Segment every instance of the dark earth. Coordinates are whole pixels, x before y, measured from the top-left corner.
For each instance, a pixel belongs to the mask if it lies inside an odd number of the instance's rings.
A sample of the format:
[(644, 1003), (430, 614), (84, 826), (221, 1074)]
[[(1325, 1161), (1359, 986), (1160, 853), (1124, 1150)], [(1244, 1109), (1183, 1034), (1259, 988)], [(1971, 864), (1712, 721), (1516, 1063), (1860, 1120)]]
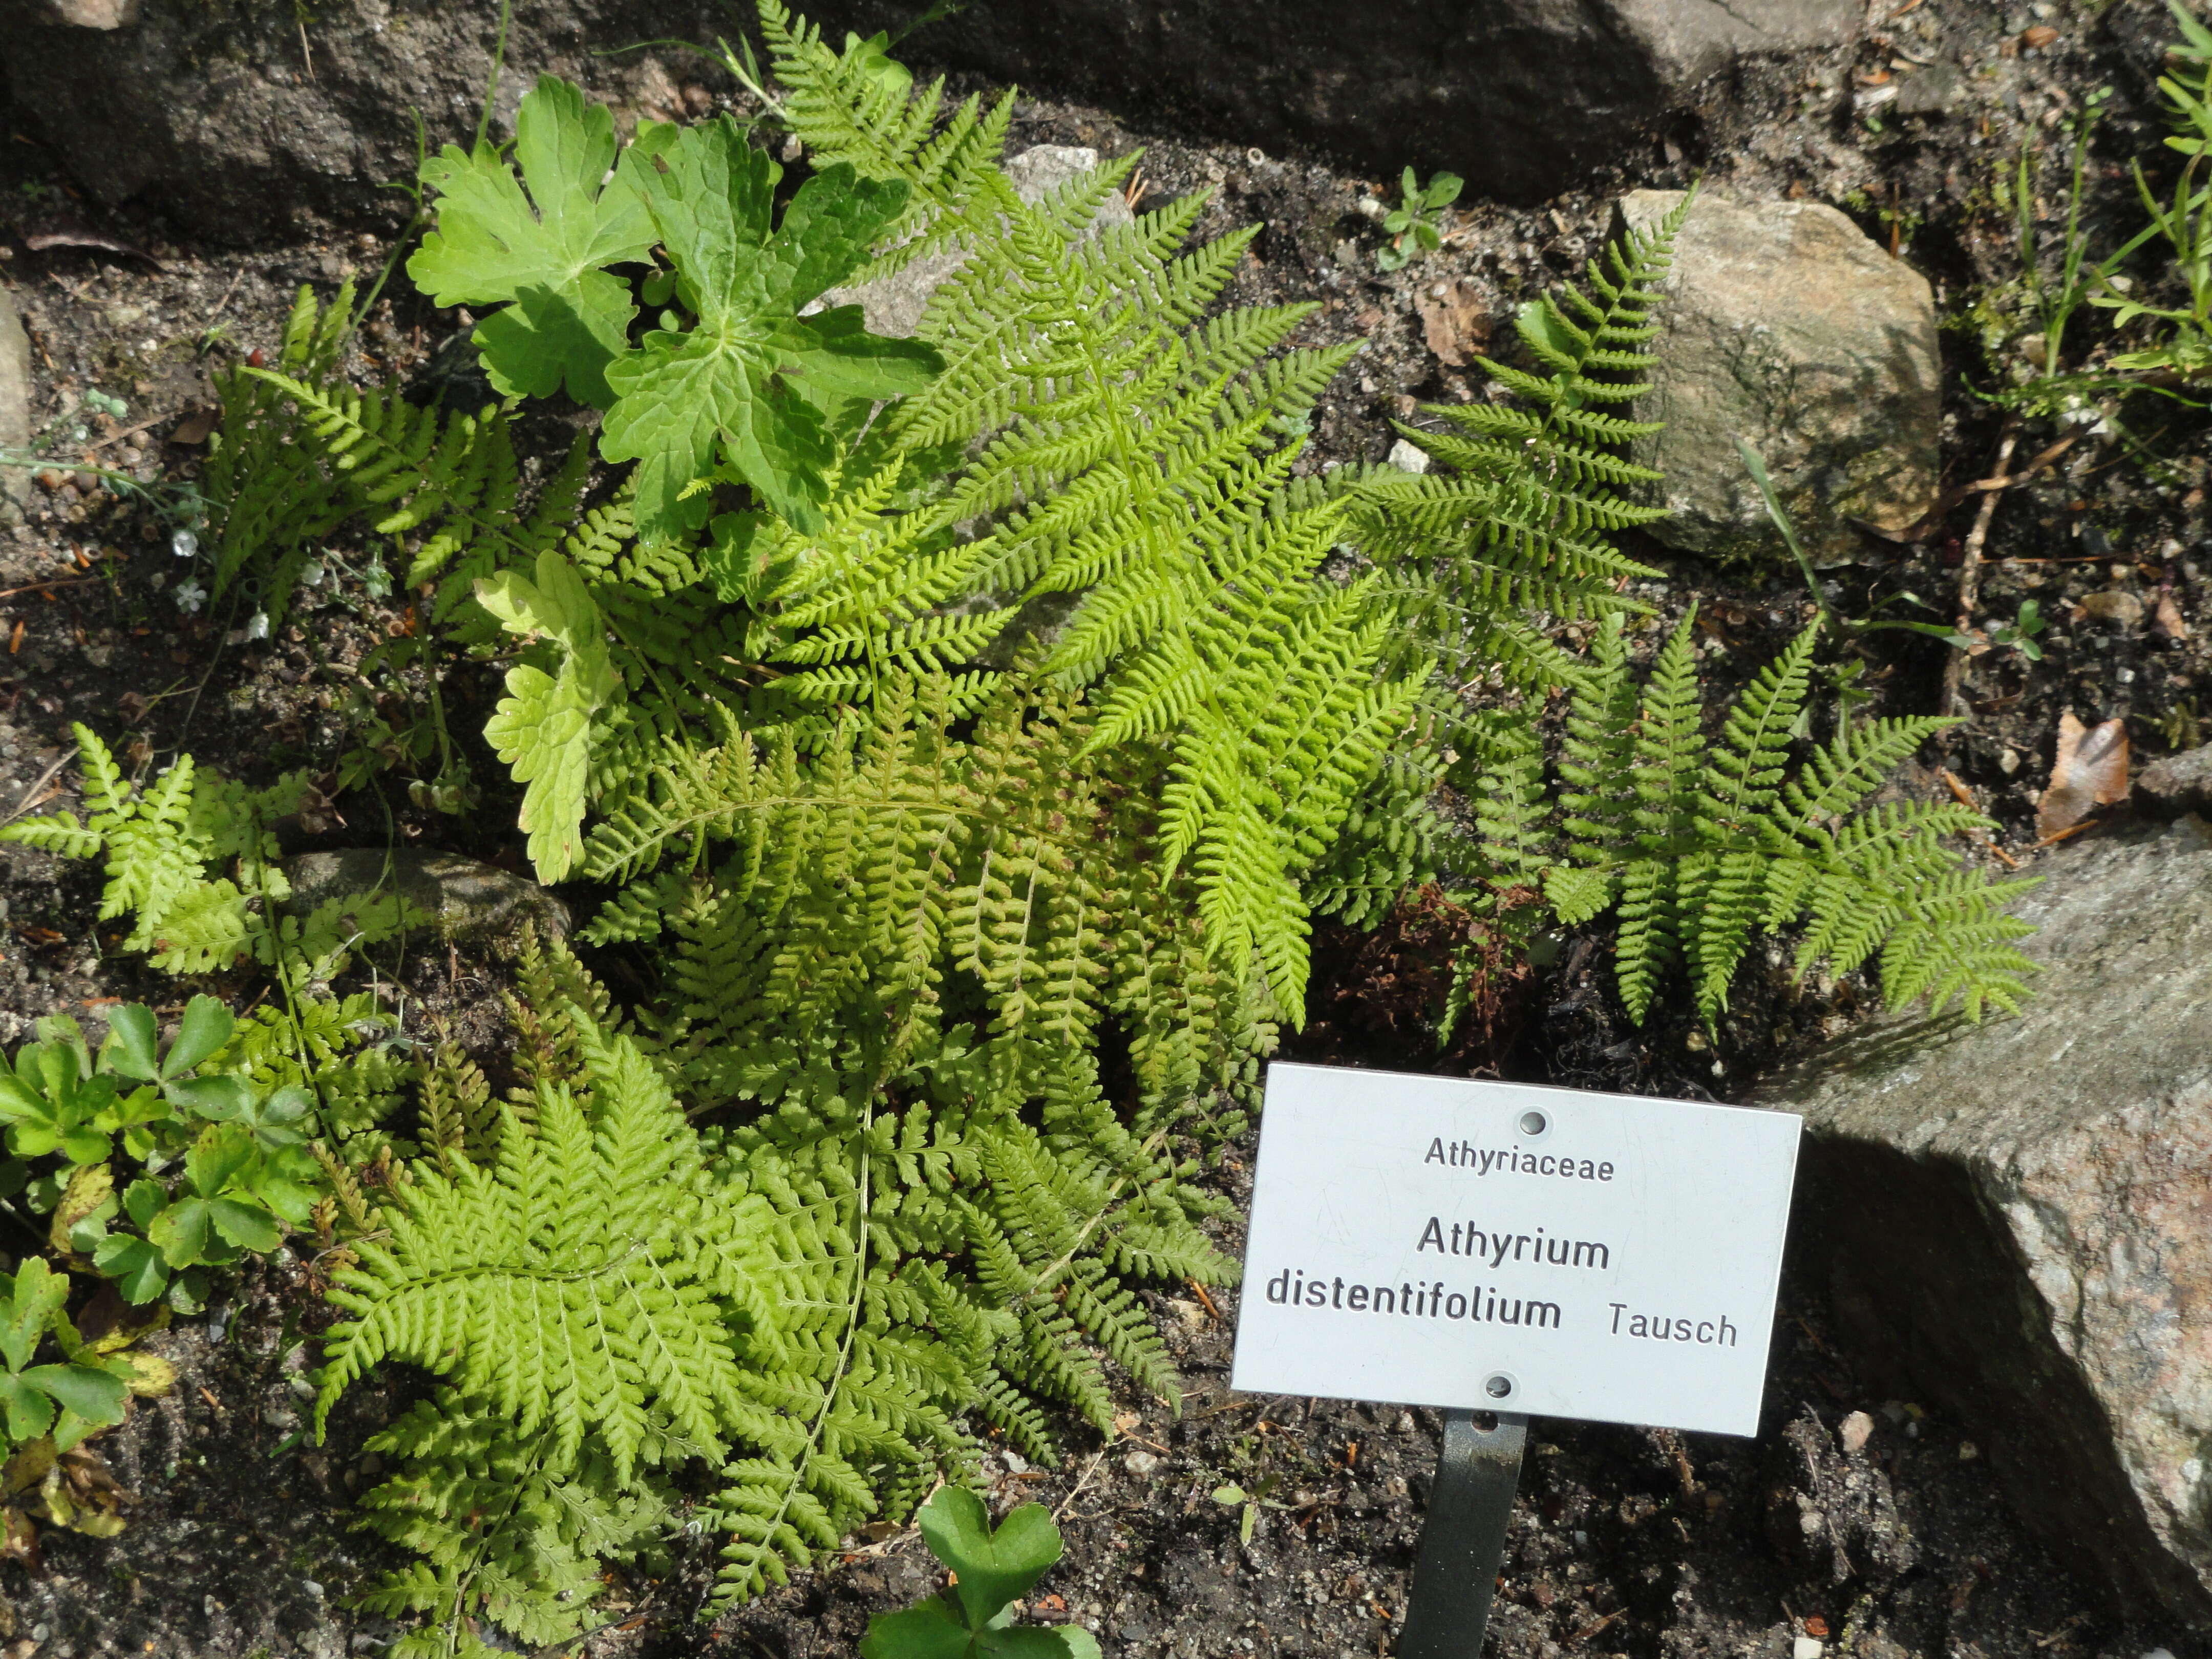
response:
[[(251, 592), (190, 611), (178, 591), (204, 564), (173, 553), (173, 495), (200, 468), (215, 368), (273, 346), (295, 289), (375, 278), (397, 252), (390, 223), (230, 249), (179, 241), (153, 201), (94, 208), (15, 109), (0, 153), (0, 270), (29, 326), (44, 460), (23, 523), (0, 538), (0, 817), (77, 804), (67, 724), (89, 721), (143, 775), (181, 752), (249, 780), (301, 765), (325, 775), (331, 805), (299, 846), (443, 846), (526, 871), (501, 770), (478, 743), (466, 755), (483, 799), (465, 817), (442, 816), (409, 798), (437, 760), (407, 745), (426, 687), (412, 661), (406, 595), (370, 596), (363, 547), (344, 542), (278, 638), (250, 638)], [(1311, 460), (1379, 459), (1420, 404), (1480, 395), (1474, 351), (1510, 352), (1512, 307), (1574, 273), (1600, 244), (1618, 191), (1707, 179), (1744, 197), (1797, 196), (1838, 205), (1934, 283), (1945, 329), (1944, 465), (1952, 483), (1989, 475), (2006, 426), (1984, 394), (2019, 374), (2020, 247), (1991, 185), (2024, 142), (2045, 147), (2045, 243), (2061, 215), (2067, 114), (2096, 86), (2114, 89), (2093, 149), (2085, 221), (2100, 252), (2136, 228), (2130, 161), (2166, 174), (2153, 81), (2170, 25), (2148, 0), (2012, 8), (1952, 3), (1875, 7), (1873, 35), (1810, 66), (1748, 65), (1585, 189), (1530, 210), (1489, 204), (1474, 178), (1443, 252), (1383, 276), (1363, 196), (1395, 202), (1394, 181), (1040, 97), (1021, 104), (1012, 142), (1144, 149), (1140, 209), (1195, 187), (1218, 191), (1204, 231), (1263, 223), (1232, 301), (1319, 300), (1307, 340), (1369, 339), (1316, 414)], [(2122, 1621), (2026, 1537), (1973, 1443), (1866, 1370), (1829, 1328), (1821, 1232), (1808, 1219), (1793, 1241), (1758, 1440), (1540, 1420), (1533, 1427), (1490, 1649), (1501, 1656), (1787, 1656), (1802, 1636), (1864, 1659), (2120, 1659), (2212, 1655), (2203, 1632)], [(1133, 1395), (1110, 1445), (1073, 1426), (1060, 1469), (994, 1458), (994, 1502), (1052, 1504), (1069, 1543), (1029, 1612), (1095, 1628), (1109, 1655), (1383, 1655), (1399, 1629), (1440, 1422), (1426, 1409), (1232, 1395), (1225, 1387), (1236, 1292), (1172, 1287), (1153, 1297), (1188, 1382), (1182, 1413)], [(0, 1567), (8, 1659), (140, 1654), (173, 1659), (373, 1653), (397, 1632), (343, 1606), (386, 1555), (349, 1526), (349, 1498), (375, 1472), (361, 1443), (404, 1400), (357, 1389), (319, 1450), (298, 1435), (317, 1310), (307, 1264), (286, 1258), (151, 1340), (183, 1373), (177, 1389), (96, 1443), (134, 1501), (131, 1529), (110, 1543), (49, 1531), (41, 1577)], [(1971, 721), (1928, 750), (1895, 787), (1917, 798), (1960, 787), (1999, 822), (2002, 856), (2033, 869), (2035, 794), (2050, 773), (2060, 714), (2125, 720), (2136, 763), (2202, 742), (2208, 647), (2205, 423), (2196, 408), (2141, 397), (1995, 508), (1982, 592), (2000, 617), (2033, 595), (2051, 622), (2039, 663), (1998, 648), (1967, 665)], [(1500, 988), (1489, 1033), (1438, 1054), (1428, 1025), (1434, 969), (1412, 918), (1376, 943), (1325, 934), (1313, 1022), (1290, 1056), (1722, 1100), (1852, 1020), (1870, 992), (1855, 979), (1793, 984), (1779, 949), (1752, 970), (1712, 1045), (1677, 998), (1638, 1031), (1613, 998), (1603, 932), (1569, 940), (1548, 966)], [(911, 1531), (869, 1541), (708, 1629), (692, 1622), (711, 1565), (695, 1544), (664, 1580), (617, 1583), (592, 1655), (757, 1654), (788, 1659), (852, 1651), (871, 1613), (910, 1602), (943, 1581)], [(36, 1016), (137, 999), (173, 1009), (196, 988), (250, 997), (246, 981), (184, 986), (105, 951), (93, 870), (14, 848), (0, 854), (0, 1042), (24, 1041)], [(1630, 538), (1666, 579), (1637, 589), (1669, 619), (1696, 601), (1713, 678), (1741, 680), (1811, 613), (1795, 568), (1718, 568)], [(507, 969), (491, 954), (445, 950), (378, 965), (416, 1036), (437, 1017), (488, 1045)], [(1908, 589), (1948, 616), (1978, 497), (1910, 547), (1869, 542), (1861, 564), (1827, 574), (1847, 613)], [(356, 348), (359, 374), (429, 380), (456, 325), (393, 277)], [(1867, 648), (1875, 713), (1936, 711), (1948, 647), (1893, 633)], [(707, 63), (673, 51), (622, 70), (632, 107), (675, 94), (691, 113), (746, 104)], [(1964, 59), (1943, 97), (1854, 106), (1875, 76)], [(496, 690), (481, 668), (445, 664), (441, 695), (456, 733), (478, 730)], [(621, 995), (648, 990), (642, 962), (610, 952), (593, 962)], [(151, 499), (117, 496), (77, 467), (113, 466), (147, 481)], [(1225, 1150), (1215, 1178), (1246, 1196), (1250, 1138)], [(1264, 1494), (1249, 1544), (1220, 1488)], [(2069, 337), (2082, 360), (2112, 349), (2100, 315)], [(1809, 1551), (1800, 1515), (1823, 1511), (1838, 1547)], [(2023, 459), (2066, 434), (2032, 421), (2016, 434)], [(122, 417), (79, 412), (88, 388), (122, 400)], [(1838, 1426), (1863, 1410), (1873, 1434), (1847, 1454)]]

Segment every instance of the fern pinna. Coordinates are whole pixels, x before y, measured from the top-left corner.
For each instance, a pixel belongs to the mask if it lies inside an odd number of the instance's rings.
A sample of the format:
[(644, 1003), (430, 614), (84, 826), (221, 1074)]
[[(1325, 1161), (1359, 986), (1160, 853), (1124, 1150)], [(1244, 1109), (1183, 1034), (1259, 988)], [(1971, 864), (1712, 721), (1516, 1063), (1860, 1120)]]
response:
[(2014, 1008), (2032, 964), (2010, 942), (2033, 930), (2003, 910), (2031, 882), (1990, 883), (1966, 866), (1950, 838), (1995, 827), (1971, 808), (1952, 803), (1865, 805), (1904, 759), (1950, 721), (1937, 717), (1846, 722), (1793, 767), (1791, 752), (1805, 718), (1818, 622), (1800, 634), (1737, 697), (1714, 742), (1704, 729), (1692, 616), (1674, 629), (1639, 690), (1620, 619), (1607, 618), (1570, 708), (1556, 794), (1547, 789), (1541, 744), (1528, 726), (1501, 722), (1492, 731), (1476, 809), (1481, 836), (1494, 869), (1512, 881), (1540, 885), (1561, 922), (1576, 926), (1611, 908), (1620, 915), (1616, 969), (1624, 1005), (1641, 1024), (1670, 963), (1686, 967), (1703, 1019), (1717, 1020), (1753, 932), (1808, 924), (1796, 951), (1800, 974), (1823, 962), (1842, 973), (1879, 953), (1884, 994), (1893, 1006), (1925, 996), (1938, 1008), (1955, 997), (1975, 1017), (1985, 1004)]

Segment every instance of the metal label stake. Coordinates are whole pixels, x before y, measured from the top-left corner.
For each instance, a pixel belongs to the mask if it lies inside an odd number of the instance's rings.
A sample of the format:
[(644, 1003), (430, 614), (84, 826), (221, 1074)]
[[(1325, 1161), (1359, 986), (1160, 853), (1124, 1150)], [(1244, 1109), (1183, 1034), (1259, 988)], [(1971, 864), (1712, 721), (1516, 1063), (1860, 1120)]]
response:
[(1527, 1438), (1527, 1416), (1510, 1413), (1480, 1413), (1496, 1426), (1479, 1427), (1477, 1413), (1453, 1408), (1444, 1413), (1444, 1434), (1421, 1542), (1399, 1659), (1480, 1659)]

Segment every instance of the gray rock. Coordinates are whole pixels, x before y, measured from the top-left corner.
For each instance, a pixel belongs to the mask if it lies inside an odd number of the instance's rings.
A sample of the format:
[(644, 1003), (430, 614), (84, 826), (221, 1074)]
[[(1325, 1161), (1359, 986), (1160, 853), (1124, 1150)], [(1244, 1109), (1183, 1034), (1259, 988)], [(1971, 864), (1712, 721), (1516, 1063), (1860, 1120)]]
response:
[(1425, 474), (1429, 471), (1431, 457), (1407, 439), (1401, 437), (1395, 441), (1386, 458), (1386, 464), (1404, 471), (1418, 475)]
[[(1846, 521), (1856, 517), (1892, 532), (1913, 523), (1934, 504), (1939, 481), (1940, 356), (1932, 294), (1926, 279), (1875, 245), (1837, 210), (1811, 202), (1739, 203), (1709, 191), (1698, 197), (1681, 229), (1658, 319), (1654, 392), (1638, 403), (1637, 417), (1665, 422), (1662, 431), (1634, 445), (1634, 459), (1666, 474), (1649, 498), (1668, 512), (1650, 531), (1668, 546), (1710, 554), (1788, 559), (1787, 551), (1735, 448), (1740, 435), (1758, 450), (1811, 558), (1824, 565), (1865, 557), (1868, 541)], [(1633, 191), (1620, 204), (1619, 216), (1638, 229), (1652, 226), (1680, 203), (1679, 191)]]
[[(29, 340), (11, 292), (0, 286), (0, 450), (27, 453), (32, 434), (32, 374)], [(29, 469), (0, 465), (0, 528), (20, 522), (32, 485)]]
[(2165, 757), (2146, 767), (2134, 785), (2136, 801), (2156, 815), (2168, 817), (2193, 813), (2212, 816), (2212, 744), (2177, 755)]
[(1959, 105), (1963, 87), (1963, 76), (1955, 65), (1941, 60), (1927, 65), (1916, 67), (1902, 77), (1893, 105), (1899, 114), (1941, 118)]
[[(138, 0), (135, 19), (115, 0), (0, 0), (0, 64), (20, 118), (32, 125), (90, 196), (106, 205), (143, 197), (203, 240), (234, 246), (316, 229), (318, 221), (392, 225), (405, 210), (384, 183), (412, 177), (416, 156), (414, 111), (421, 111), (431, 146), (471, 141), (500, 22), (497, 5), (410, 7), (382, 0), (331, 0), (307, 10), (280, 4), (210, 5), (204, 0)], [(708, 46), (730, 29), (726, 9), (706, 0), (538, 0), (514, 9), (496, 104), (505, 123), (539, 72), (562, 73), (634, 113), (669, 79), (657, 61), (593, 57), (593, 48), (678, 36)], [(56, 7), (114, 9), (119, 26), (102, 30), (62, 22)]]
[(544, 935), (565, 938), (571, 924), (567, 905), (544, 887), (484, 862), (455, 854), (410, 848), (360, 848), (301, 854), (285, 866), (293, 890), (285, 909), (303, 916), (331, 898), (344, 899), (387, 890), (436, 918), (439, 934), (448, 939), (512, 941), (528, 923)]
[[(1585, 179), (1741, 58), (1826, 49), (1848, 40), (1863, 11), (1857, 0), (1765, 0), (1749, 7), (1709, 0), (1279, 0), (1258, 16), (1246, 0), (1194, 0), (1169, 8), (1136, 0), (976, 0), (902, 41), (901, 54), (921, 67), (967, 67), (1057, 94), (1078, 94), (1243, 143), (1340, 154), (1394, 177), (1402, 165), (1458, 170), (1484, 195), (1532, 203)], [(201, 238), (240, 244), (293, 229), (307, 216), (356, 223), (392, 222), (396, 194), (380, 186), (413, 170), (413, 109), (423, 112), (432, 144), (468, 141), (486, 78), (499, 15), (496, 6), (401, 7), (387, 0), (328, 0), (305, 14), (288, 5), (172, 0), (0, 0), (0, 63), (18, 109), (100, 202), (145, 196)], [(555, 71), (643, 108), (668, 75), (590, 53), (610, 44), (678, 38), (709, 46), (730, 28), (726, 9), (706, 0), (536, 0), (515, 9), (498, 103), (504, 117), (538, 72)], [(906, 30), (916, 9), (905, 0), (834, 0), (805, 9), (833, 41), (847, 28)], [(116, 27), (73, 26), (67, 14), (113, 15)]]
[(1754, 1102), (1806, 1115), (1805, 1245), (1829, 1263), (1836, 1314), (1877, 1384), (1940, 1407), (1984, 1450), (2023, 1523), (2125, 1613), (2212, 1616), (2212, 824), (2191, 817), (2068, 843), (2039, 866), (2047, 880), (2017, 907), (2040, 931), (2023, 946), (2044, 965), (2019, 1017), (1884, 1018), (1760, 1087)]
[[(1456, 170), (1483, 196), (1533, 204), (1571, 185), (1645, 136), (1657, 119), (1691, 103), (1698, 85), (1745, 56), (1788, 54), (1838, 45), (1851, 36), (1865, 11), (1856, 0), (1276, 0), (1257, 9), (1247, 0), (972, 0), (950, 18), (912, 31), (901, 48), (911, 62), (975, 69), (1034, 91), (1077, 94), (1122, 112), (1170, 117), (1178, 133), (1208, 132), (1240, 144), (1338, 154), (1393, 179), (1404, 166)], [(826, 31), (908, 28), (915, 9), (908, 0), (826, 0), (808, 9)]]
[[(828, 289), (817, 307), (860, 304), (869, 331), (886, 337), (910, 337), (916, 332), (931, 297), (965, 261), (966, 254), (956, 251), (922, 256), (888, 276), (869, 283)], [(1023, 201), (1034, 204), (1098, 167), (1098, 155), (1093, 148), (1042, 144), (1007, 158), (1003, 167)], [(1102, 205), (1093, 222), (1093, 231), (1133, 222), (1133, 210), (1119, 194), (1112, 194)]]

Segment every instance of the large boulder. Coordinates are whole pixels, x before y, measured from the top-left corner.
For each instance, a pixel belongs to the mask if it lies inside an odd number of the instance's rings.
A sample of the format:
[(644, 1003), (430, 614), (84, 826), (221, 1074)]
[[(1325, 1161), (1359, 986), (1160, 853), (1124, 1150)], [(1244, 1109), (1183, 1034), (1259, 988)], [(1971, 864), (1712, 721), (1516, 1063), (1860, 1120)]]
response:
[[(1787, 54), (1841, 44), (1863, 13), (1857, 0), (1766, 0), (1750, 7), (1692, 0), (1413, 0), (1347, 5), (1341, 0), (1278, 0), (1259, 14), (1244, 0), (1190, 0), (1170, 8), (1127, 0), (975, 0), (902, 41), (901, 54), (919, 64), (975, 68), (1044, 93), (1089, 94), (1124, 110), (1247, 143), (1333, 151), (1394, 176), (1401, 165), (1456, 168), (1483, 194), (1533, 202), (1575, 183), (1690, 99), (1698, 84), (1745, 53)], [(499, 7), (490, 0), (441, 7), (399, 7), (386, 0), (328, 0), (307, 11), (277, 0), (0, 0), (0, 61), (19, 112), (64, 159), (80, 184), (103, 203), (143, 197), (203, 238), (241, 242), (289, 230), (303, 213), (345, 222), (392, 217), (402, 198), (381, 185), (411, 175), (417, 109), (433, 145), (472, 134), (497, 33)], [(537, 73), (553, 70), (642, 108), (665, 104), (678, 89), (652, 60), (592, 52), (672, 38), (709, 46), (738, 20), (710, 0), (530, 0), (514, 6), (498, 102), (505, 116)], [(904, 0), (834, 0), (804, 9), (838, 40), (845, 27), (905, 29), (916, 9)]]
[(1803, 1113), (1809, 1130), (1803, 1166), (1804, 1243), (1829, 1271), (1836, 1312), (1879, 1381), (1949, 1413), (1985, 1451), (2023, 1522), (2126, 1612), (2212, 1618), (2212, 824), (2194, 816), (2070, 842), (2039, 866), (2048, 879), (2017, 908), (2041, 930), (2023, 945), (2043, 966), (2021, 1014), (1970, 1023), (1960, 1016), (1882, 1018), (1760, 1088), (1755, 1103)]
[[(1236, 142), (1333, 153), (1394, 179), (1403, 166), (1457, 170), (1480, 197), (1533, 203), (1575, 185), (1690, 100), (1698, 85), (1747, 54), (1793, 54), (1846, 41), (1865, 13), (1858, 0), (1766, 0), (1747, 6), (1697, 0), (1188, 0), (1169, 6), (1142, 0), (971, 0), (940, 21), (913, 30), (900, 49), (911, 60), (972, 68), (1036, 91), (1079, 93), (1119, 112), (1170, 120)], [(818, 22), (864, 33), (907, 27), (915, 9), (906, 0), (827, 0), (805, 9)]]
[[(1637, 417), (1665, 422), (1662, 430), (1636, 443), (1633, 458), (1666, 475), (1648, 497), (1668, 514), (1650, 529), (1666, 545), (1708, 554), (1787, 559), (1789, 555), (1735, 446), (1739, 435), (1757, 449), (1809, 556), (1824, 566), (1863, 557), (1869, 544), (1851, 519), (1896, 532), (1920, 519), (1935, 501), (1940, 481), (1940, 352), (1932, 293), (1927, 280), (1872, 241), (1838, 210), (1813, 202), (1738, 203), (1710, 190), (1698, 197), (1681, 227), (1659, 313), (1652, 393), (1638, 403)], [(1625, 197), (1618, 216), (1638, 230), (1651, 228), (1681, 203), (1680, 192), (1643, 191)]]
[[(396, 6), (388, 0), (331, 0), (306, 9), (279, 0), (211, 4), (201, 0), (0, 0), (0, 60), (18, 119), (33, 126), (92, 198), (110, 206), (137, 198), (162, 209), (186, 231), (216, 243), (242, 243), (296, 232), (319, 220), (354, 224), (395, 222), (409, 204), (390, 185), (413, 179), (418, 112), (430, 145), (471, 141), (490, 74), (501, 13), (495, 0), (443, 6)], [(659, 58), (594, 52), (674, 36), (710, 45), (730, 27), (725, 9), (707, 0), (527, 0), (514, 6), (496, 101), (504, 134), (520, 96), (543, 71), (566, 75), (612, 101), (671, 119), (684, 112), (679, 89)]]

